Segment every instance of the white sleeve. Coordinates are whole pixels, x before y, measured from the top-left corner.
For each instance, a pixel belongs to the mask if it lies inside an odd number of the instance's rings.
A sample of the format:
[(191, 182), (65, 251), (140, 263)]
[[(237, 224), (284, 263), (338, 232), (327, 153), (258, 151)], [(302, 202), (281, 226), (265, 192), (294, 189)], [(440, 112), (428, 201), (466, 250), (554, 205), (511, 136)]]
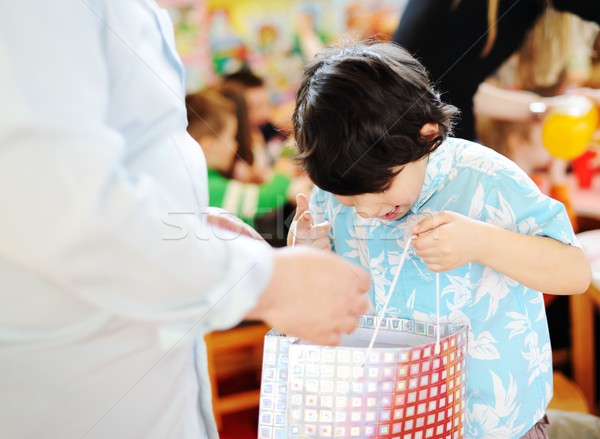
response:
[[(123, 133), (106, 123), (112, 85), (108, 74), (105, 36), (109, 31), (99, 16), (82, 0), (1, 2), (0, 11), (0, 259), (88, 304), (128, 318), (156, 321), (203, 320), (203, 326), (213, 329), (235, 325), (251, 309), (270, 278), (273, 252), (266, 244), (218, 231), (208, 231), (199, 213), (174, 215), (178, 211), (176, 199), (149, 173), (132, 175), (123, 161), (128, 145)], [(0, 289), (11, 289), (11, 285), (0, 280)], [(148, 102), (149, 107), (162, 102)]]

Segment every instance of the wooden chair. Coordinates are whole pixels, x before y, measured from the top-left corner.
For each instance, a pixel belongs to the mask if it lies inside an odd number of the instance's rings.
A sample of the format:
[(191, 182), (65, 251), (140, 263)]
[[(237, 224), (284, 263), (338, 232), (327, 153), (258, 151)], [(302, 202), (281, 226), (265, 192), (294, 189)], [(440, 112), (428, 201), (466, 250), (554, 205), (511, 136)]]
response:
[(560, 372), (553, 372), (553, 384), (554, 392), (553, 397), (548, 406), (548, 409), (566, 411), (572, 411), (584, 413), (590, 413), (590, 407), (582, 389), (573, 381), (568, 378)]
[(592, 283), (584, 294), (570, 296), (570, 307), (572, 332), (571, 349), (571, 357), (574, 381), (582, 389), (592, 413), (597, 414), (596, 387), (596, 377), (597, 371), (595, 357), (595, 311), (600, 309), (600, 230), (593, 230), (577, 234), (594, 272)]
[[(560, 351), (553, 352), (554, 361), (561, 363), (570, 360), (572, 381), (559, 372), (554, 372), (554, 396), (549, 405), (549, 409), (580, 412), (597, 414), (596, 399), (596, 374), (595, 347), (595, 309), (600, 309), (600, 279), (597, 272), (596, 277), (586, 292), (580, 295), (573, 295), (568, 297), (570, 310), (571, 334), (570, 348), (566, 352)], [(578, 236), (591, 263), (595, 258), (597, 264), (600, 257), (600, 230), (581, 232)], [(555, 300), (558, 296), (545, 295), (544, 300), (547, 306)]]
[(220, 391), (220, 386), (226, 379), (235, 379), (239, 382), (243, 382), (244, 374), (252, 373), (256, 374), (256, 381), (260, 383), (264, 337), (270, 328), (262, 323), (245, 322), (241, 325), (225, 331), (216, 331), (206, 335), (205, 340), (207, 349), (208, 367), (212, 390), (213, 409), (218, 429), (222, 429), (222, 419), (223, 415), (259, 406), (260, 389), (259, 384), (254, 388), (234, 391), (225, 395)]

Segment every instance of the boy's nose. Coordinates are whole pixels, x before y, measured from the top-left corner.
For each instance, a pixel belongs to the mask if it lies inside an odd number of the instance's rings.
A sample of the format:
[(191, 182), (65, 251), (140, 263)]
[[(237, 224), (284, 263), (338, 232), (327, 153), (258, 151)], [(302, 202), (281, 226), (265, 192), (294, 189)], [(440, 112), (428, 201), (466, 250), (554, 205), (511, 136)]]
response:
[(354, 205), (356, 213), (361, 217), (364, 218), (371, 218), (377, 216), (378, 212), (376, 208), (364, 205), (364, 204), (355, 203)]
[(376, 216), (376, 212), (373, 211), (373, 212), (362, 210), (358, 209), (360, 208), (355, 208), (357, 214), (362, 218), (372, 218)]
[(365, 218), (370, 218), (375, 216), (379, 213), (376, 207), (369, 206), (356, 197), (350, 196), (335, 196), (341, 204), (347, 207), (354, 207), (356, 212), (360, 217)]
[(349, 196), (342, 196), (336, 195), (335, 197), (340, 203), (346, 207), (353, 207), (354, 205), (353, 197)]

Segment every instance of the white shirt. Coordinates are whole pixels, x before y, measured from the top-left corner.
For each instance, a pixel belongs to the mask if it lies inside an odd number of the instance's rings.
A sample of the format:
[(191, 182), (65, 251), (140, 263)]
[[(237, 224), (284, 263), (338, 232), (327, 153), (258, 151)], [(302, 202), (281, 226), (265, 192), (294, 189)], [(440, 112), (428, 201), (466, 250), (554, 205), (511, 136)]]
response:
[(202, 219), (208, 203), (205, 162), (199, 147), (187, 134), (182, 68), (173, 44), (172, 27), (164, 12), (149, 0), (32, 0), (0, 2), (0, 438), (185, 438), (218, 437), (212, 417), (203, 343), (191, 343), (207, 331), (236, 325), (252, 307), (269, 280), (272, 268), (272, 251), (267, 245), (208, 229)]

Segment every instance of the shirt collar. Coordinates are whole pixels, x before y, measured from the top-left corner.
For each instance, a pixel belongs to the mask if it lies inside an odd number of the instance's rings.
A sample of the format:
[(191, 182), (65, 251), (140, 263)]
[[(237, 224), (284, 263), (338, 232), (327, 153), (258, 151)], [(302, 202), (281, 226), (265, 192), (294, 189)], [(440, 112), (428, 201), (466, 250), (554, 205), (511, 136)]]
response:
[(416, 201), (410, 209), (411, 213), (417, 213), (421, 208), (433, 195), (440, 187), (452, 169), (453, 162), (451, 152), (451, 146), (448, 138), (435, 150), (429, 154), (426, 169), (424, 181), (420, 194)]

